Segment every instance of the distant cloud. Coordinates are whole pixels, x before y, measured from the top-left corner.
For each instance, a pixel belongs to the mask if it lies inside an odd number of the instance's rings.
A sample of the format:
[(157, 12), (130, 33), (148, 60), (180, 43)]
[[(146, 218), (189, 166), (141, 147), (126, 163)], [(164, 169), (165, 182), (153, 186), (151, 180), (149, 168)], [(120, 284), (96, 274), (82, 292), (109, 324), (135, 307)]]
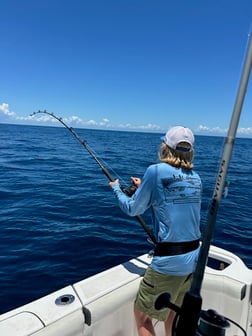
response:
[(0, 103), (0, 112), (7, 116), (14, 116), (17, 114), (14, 112), (10, 111), (9, 106), (10, 105), (6, 103), (2, 103), (1, 105)]
[[(196, 133), (210, 135), (227, 135), (228, 130), (227, 128), (213, 127), (211, 128), (207, 126), (203, 125), (199, 125), (197, 129), (195, 131)], [(237, 129), (237, 135), (244, 136), (252, 136), (252, 127), (246, 127), (248, 128), (241, 127)]]
[(108, 126), (109, 124), (109, 119), (105, 118), (104, 117), (101, 123), (100, 121), (100, 125), (103, 126)]
[[(75, 115), (63, 119), (66, 123), (73, 127), (94, 128), (110, 129), (119, 130), (139, 131), (154, 132), (162, 132), (166, 131), (160, 126), (156, 124), (149, 123), (144, 125), (134, 125), (130, 123), (112, 124), (108, 118), (104, 117), (101, 121), (97, 121), (92, 119), (85, 121), (81, 117)], [(46, 114), (42, 114), (34, 116), (18, 116), (15, 112), (11, 111), (8, 103), (0, 103), (0, 121), (27, 124), (32, 124), (51, 125), (49, 124), (57, 125), (58, 121), (50, 116)], [(227, 136), (228, 128), (214, 127), (209, 127), (205, 125), (200, 125), (193, 131), (197, 134), (208, 135), (216, 135)], [(252, 127), (240, 127), (237, 131), (238, 136), (248, 137), (252, 137)]]
[(199, 125), (197, 129), (196, 128), (196, 132), (211, 133), (220, 134), (222, 135), (227, 133), (227, 129), (223, 129), (219, 127), (215, 127), (211, 128), (207, 126), (203, 125)]
[(239, 128), (239, 132), (241, 135), (248, 136), (246, 135), (251, 136), (252, 134), (252, 127), (247, 127), (249, 128)]
[(197, 131), (201, 131), (199, 132), (204, 131), (209, 131), (209, 128), (207, 126), (199, 125)]
[(153, 130), (158, 131), (160, 130), (161, 132), (162, 128), (158, 125), (149, 123), (149, 124), (143, 126), (139, 126), (140, 129), (149, 130)]
[(125, 124), (120, 124), (116, 126), (117, 128), (122, 129), (133, 130), (138, 131), (136, 130), (147, 131), (163, 131), (163, 128), (158, 125), (149, 123), (150, 124), (142, 125), (133, 125), (129, 123)]
[(86, 122), (86, 125), (91, 126), (96, 126), (99, 124), (94, 120), (90, 120)]

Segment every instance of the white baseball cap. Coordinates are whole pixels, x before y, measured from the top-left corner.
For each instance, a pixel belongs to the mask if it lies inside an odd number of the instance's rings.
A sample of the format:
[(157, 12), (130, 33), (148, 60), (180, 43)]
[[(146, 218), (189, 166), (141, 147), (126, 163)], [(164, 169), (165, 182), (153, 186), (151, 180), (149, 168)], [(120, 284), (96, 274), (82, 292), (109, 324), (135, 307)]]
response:
[[(165, 136), (161, 138), (170, 148), (180, 151), (184, 151), (187, 152), (193, 151), (194, 141), (194, 136), (191, 130), (188, 128), (181, 126), (175, 126), (168, 130)], [(179, 147), (179, 143), (184, 142), (189, 143), (190, 147), (190, 148)]]

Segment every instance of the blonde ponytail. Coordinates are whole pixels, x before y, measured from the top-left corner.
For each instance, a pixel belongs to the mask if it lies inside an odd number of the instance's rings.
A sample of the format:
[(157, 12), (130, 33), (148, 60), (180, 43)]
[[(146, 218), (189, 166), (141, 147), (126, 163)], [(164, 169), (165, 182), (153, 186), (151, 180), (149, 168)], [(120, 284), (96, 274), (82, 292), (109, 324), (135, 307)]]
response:
[[(169, 164), (177, 168), (181, 168), (190, 170), (193, 169), (193, 162), (192, 164), (194, 154), (193, 151), (181, 151), (175, 150), (171, 148), (165, 143), (163, 142), (160, 147), (159, 153), (159, 158), (161, 162), (164, 162)], [(180, 146), (185, 148), (189, 148), (187, 143), (181, 143)]]

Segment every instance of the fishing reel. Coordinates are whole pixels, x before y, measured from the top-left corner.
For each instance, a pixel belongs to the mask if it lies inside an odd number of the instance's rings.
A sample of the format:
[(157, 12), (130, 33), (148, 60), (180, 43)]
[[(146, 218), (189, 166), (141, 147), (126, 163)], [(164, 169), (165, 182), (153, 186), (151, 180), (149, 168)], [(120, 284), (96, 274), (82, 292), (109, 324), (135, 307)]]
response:
[(133, 184), (129, 186), (122, 189), (125, 194), (129, 197), (131, 197), (135, 192), (137, 188), (137, 186)]
[[(245, 336), (247, 335), (246, 331), (239, 325), (235, 322), (219, 314), (213, 309), (206, 310), (208, 311), (201, 310), (199, 318), (199, 323), (195, 332), (195, 336), (225, 336), (226, 329), (230, 326), (230, 322), (236, 325), (243, 332)], [(182, 309), (174, 304), (170, 301), (170, 297), (171, 297), (169, 293), (162, 293), (157, 299), (155, 303), (155, 308), (158, 310), (166, 309), (169, 308), (177, 313), (173, 323), (172, 330), (172, 336), (180, 336), (184, 333), (183, 331), (181, 335), (181, 329), (179, 333), (177, 328), (179, 323), (179, 319), (182, 311)], [(187, 326), (183, 326), (183, 327), (186, 332)], [(193, 309), (193, 306), (190, 308)], [(190, 323), (190, 320), (187, 321)]]
[(230, 328), (230, 324), (225, 317), (217, 313), (215, 310), (210, 309), (206, 311), (201, 311), (200, 317), (200, 321), (196, 334), (196, 336), (205, 336), (203, 335), (215, 336), (213, 335), (220, 336), (225, 335), (225, 331), (229, 326)]

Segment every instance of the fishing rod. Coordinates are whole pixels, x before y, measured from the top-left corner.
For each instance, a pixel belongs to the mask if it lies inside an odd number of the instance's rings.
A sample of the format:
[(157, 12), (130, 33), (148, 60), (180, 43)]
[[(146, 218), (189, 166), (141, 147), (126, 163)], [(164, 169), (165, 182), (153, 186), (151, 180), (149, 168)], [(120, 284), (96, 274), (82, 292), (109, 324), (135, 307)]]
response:
[[(209, 208), (206, 227), (202, 241), (198, 260), (194, 274), (192, 284), (190, 290), (185, 295), (180, 314), (176, 330), (176, 336), (190, 336), (201, 335), (201, 333), (196, 333), (196, 331), (201, 310), (202, 300), (200, 293), (201, 287), (203, 280), (205, 268), (207, 261), (210, 246), (215, 226), (216, 219), (222, 196), (227, 172), (231, 158), (232, 152), (240, 117), (241, 112), (246, 92), (252, 65), (252, 29), (250, 29), (246, 54), (238, 90), (234, 106), (229, 128), (224, 147), (222, 157), (217, 175), (216, 182)], [(211, 333), (203, 334), (206, 335), (212, 335)]]
[[(92, 149), (91, 149), (86, 140), (81, 139), (80, 137), (75, 131), (72, 127), (68, 126), (66, 122), (64, 122), (63, 118), (57, 116), (53, 113), (49, 112), (45, 110), (44, 111), (38, 110), (40, 111), (34, 112), (30, 115), (33, 116), (40, 113), (49, 115), (59, 121), (63, 126), (67, 128), (71, 133), (80, 143), (87, 151), (99, 166), (104, 174), (109, 180), (111, 182), (115, 181), (114, 180), (114, 179), (107, 169), (101, 162), (97, 157)], [(140, 215), (137, 215), (136, 218), (143, 228), (148, 235), (151, 240), (154, 244), (156, 243), (156, 239), (152, 231), (151, 230)], [(123, 189), (124, 193), (128, 196), (130, 196), (135, 192), (136, 188), (136, 186), (132, 185)]]

